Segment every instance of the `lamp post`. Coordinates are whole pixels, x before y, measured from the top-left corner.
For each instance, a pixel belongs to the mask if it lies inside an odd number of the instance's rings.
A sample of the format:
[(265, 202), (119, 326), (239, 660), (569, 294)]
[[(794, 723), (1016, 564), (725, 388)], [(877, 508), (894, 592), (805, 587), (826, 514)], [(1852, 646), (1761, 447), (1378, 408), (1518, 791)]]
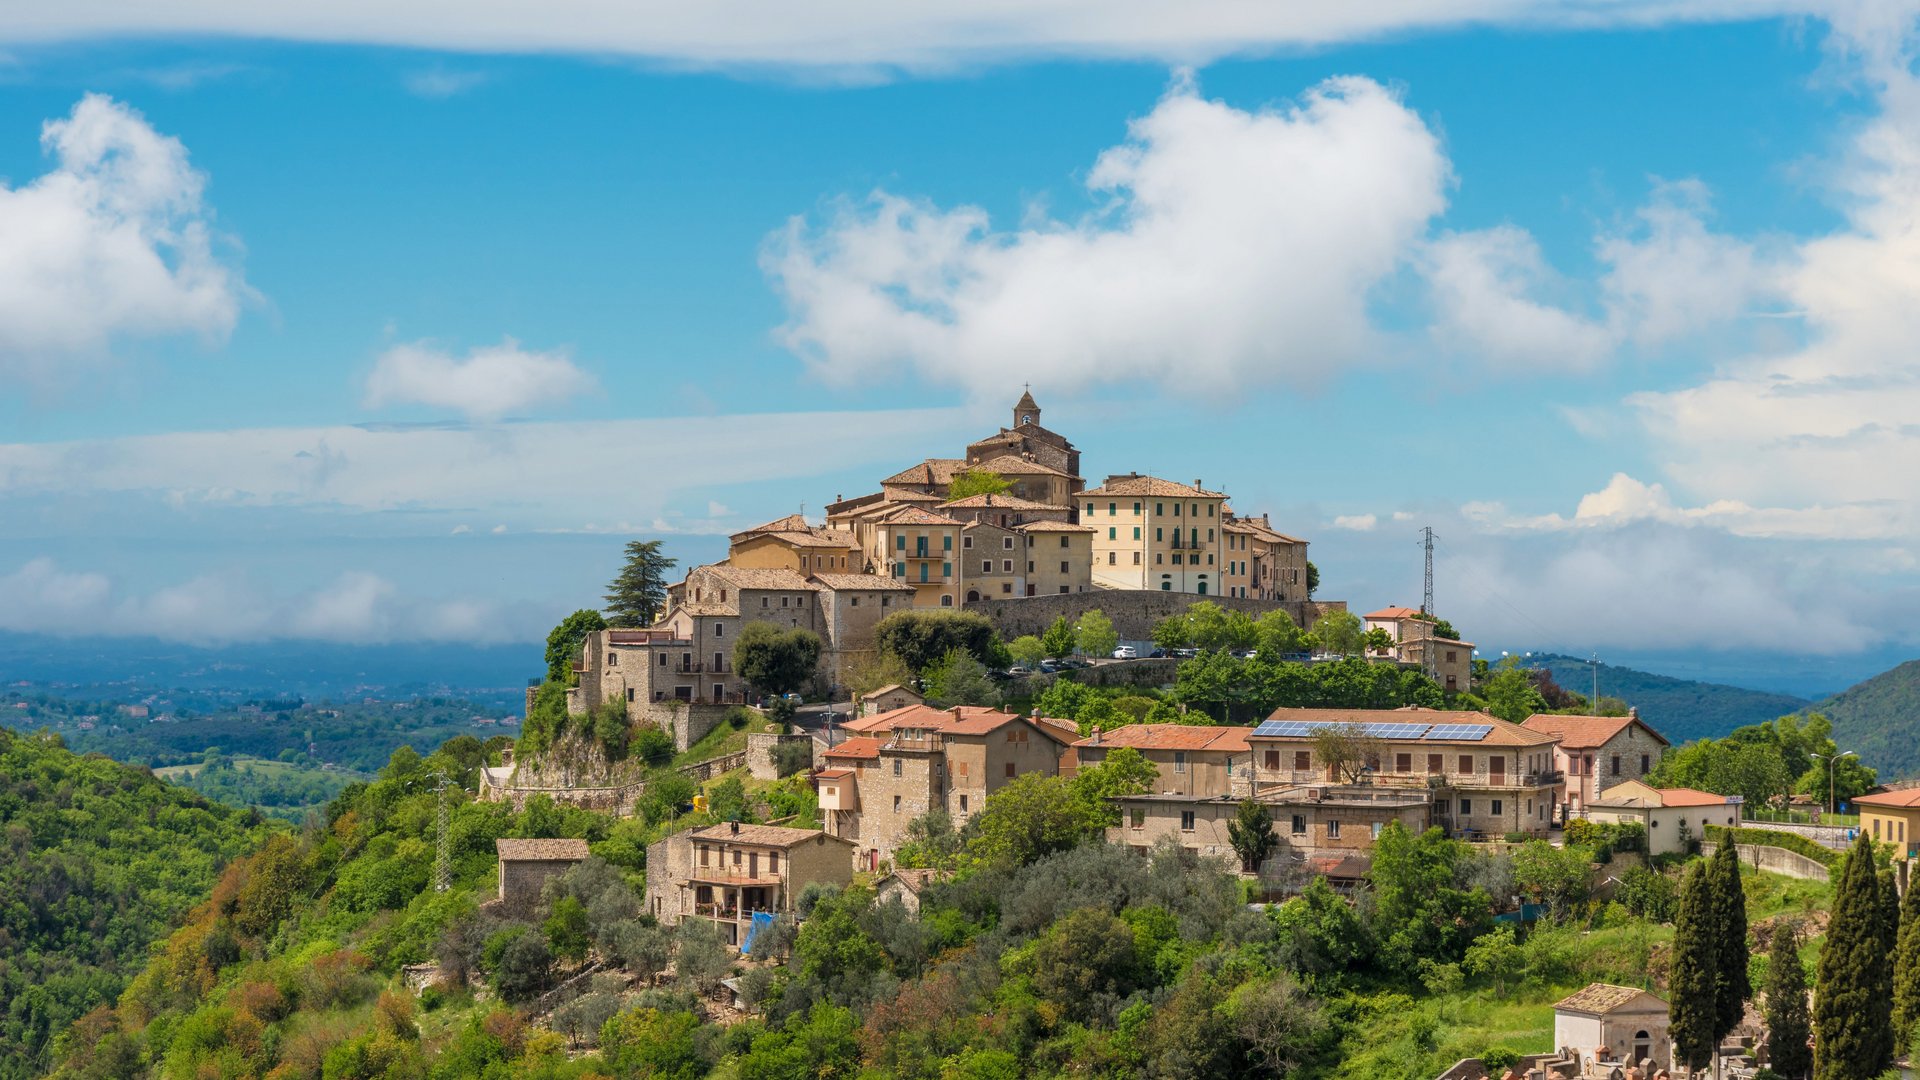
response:
[(1809, 755), (1829, 761), (1829, 786), (1828, 791), (1829, 813), (1830, 817), (1837, 814), (1837, 799), (1835, 789), (1835, 765), (1839, 759), (1858, 755), (1853, 751), (1847, 751), (1832, 755), (1826, 755), (1814, 753)]

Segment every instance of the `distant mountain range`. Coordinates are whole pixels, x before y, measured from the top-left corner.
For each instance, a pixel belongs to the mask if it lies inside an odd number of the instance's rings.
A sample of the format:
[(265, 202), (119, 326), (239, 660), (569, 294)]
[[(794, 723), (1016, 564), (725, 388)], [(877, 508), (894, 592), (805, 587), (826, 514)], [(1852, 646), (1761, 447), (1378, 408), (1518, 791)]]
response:
[(1920, 659), (1899, 665), (1812, 706), (1812, 710), (1824, 713), (1834, 722), (1834, 737), (1840, 749), (1856, 751), (1867, 764), (1879, 770), (1883, 781), (1920, 775)]
[[(1803, 711), (1810, 705), (1806, 698), (1715, 683), (1676, 678), (1603, 663), (1599, 665), (1599, 693), (1604, 697), (1617, 697), (1638, 708), (1642, 718), (1676, 745), (1695, 739), (1724, 736), (1736, 728)], [(1587, 696), (1593, 693), (1594, 668), (1590, 662), (1572, 656), (1536, 653), (1527, 660), (1530, 667), (1547, 669), (1561, 687)]]

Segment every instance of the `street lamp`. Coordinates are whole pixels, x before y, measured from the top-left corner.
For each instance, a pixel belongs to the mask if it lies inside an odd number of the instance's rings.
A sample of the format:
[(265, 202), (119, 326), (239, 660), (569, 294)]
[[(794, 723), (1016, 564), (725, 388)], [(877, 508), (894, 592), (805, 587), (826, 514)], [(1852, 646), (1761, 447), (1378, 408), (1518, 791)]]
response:
[(1839, 759), (1852, 756), (1858, 757), (1855, 751), (1846, 751), (1831, 756), (1810, 752), (1810, 756), (1827, 760), (1829, 764), (1829, 786), (1828, 790), (1829, 816), (1837, 815), (1837, 800), (1834, 785), (1835, 765)]

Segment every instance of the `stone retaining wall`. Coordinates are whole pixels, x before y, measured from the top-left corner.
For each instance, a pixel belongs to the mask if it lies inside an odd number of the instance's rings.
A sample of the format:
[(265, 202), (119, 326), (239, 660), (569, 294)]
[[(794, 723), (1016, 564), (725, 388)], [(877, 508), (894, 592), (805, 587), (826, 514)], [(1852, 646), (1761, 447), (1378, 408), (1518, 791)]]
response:
[(802, 744), (814, 749), (813, 736), (802, 733), (785, 735), (784, 734), (748, 734), (748, 744), (746, 752), (746, 763), (751, 775), (757, 780), (776, 780), (782, 778), (774, 751), (777, 747), (787, 744)]
[[(1739, 843), (1735, 848), (1743, 862), (1755, 868), (1802, 880), (1829, 880), (1830, 873), (1827, 867), (1808, 857), (1783, 848)], [(1714, 842), (1702, 842), (1701, 849), (1702, 855), (1711, 856), (1718, 847)]]

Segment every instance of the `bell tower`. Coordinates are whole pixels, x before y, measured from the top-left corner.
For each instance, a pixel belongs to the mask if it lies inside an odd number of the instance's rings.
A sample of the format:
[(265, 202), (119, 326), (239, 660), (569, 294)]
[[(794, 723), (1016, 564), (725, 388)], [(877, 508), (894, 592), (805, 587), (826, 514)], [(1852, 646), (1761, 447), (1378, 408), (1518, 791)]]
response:
[(1017, 430), (1030, 426), (1040, 427), (1040, 410), (1031, 394), (1030, 386), (1023, 386), (1024, 393), (1014, 407), (1013, 428)]

